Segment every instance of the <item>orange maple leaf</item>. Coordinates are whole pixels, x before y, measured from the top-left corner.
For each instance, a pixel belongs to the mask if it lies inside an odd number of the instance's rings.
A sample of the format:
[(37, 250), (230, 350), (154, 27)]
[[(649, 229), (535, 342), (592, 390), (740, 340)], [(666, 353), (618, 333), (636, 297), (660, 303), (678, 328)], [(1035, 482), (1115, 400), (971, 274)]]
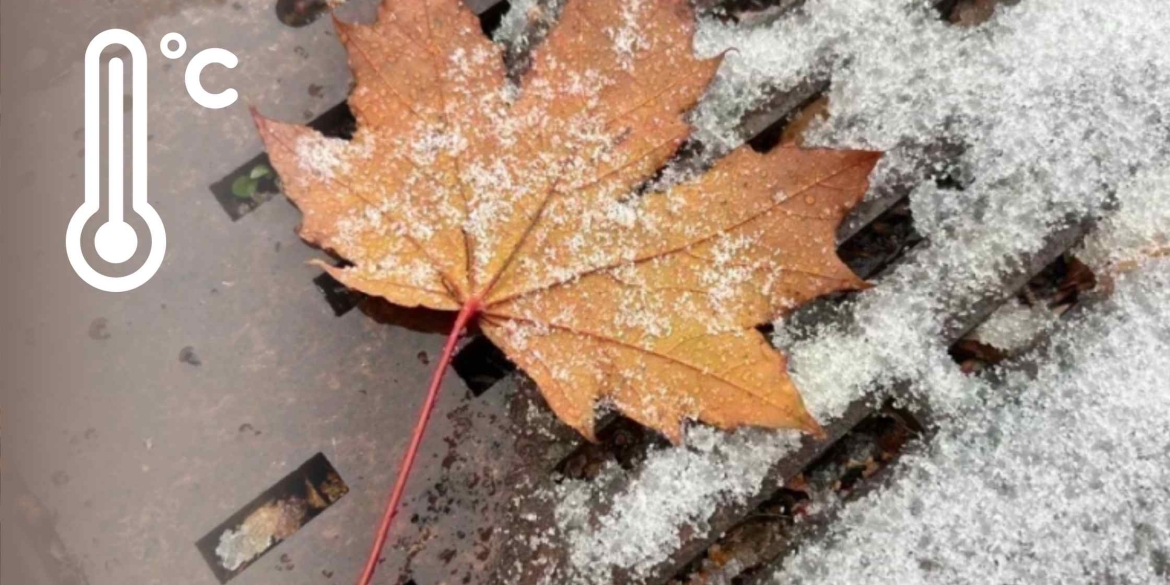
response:
[(668, 161), (691, 131), (684, 116), (707, 87), (721, 59), (696, 59), (691, 50), (695, 21), (686, 0), (571, 0), (517, 88), (508, 82), (500, 48), (485, 38), (474, 15), (457, 0), (386, 1), (372, 27), (335, 23), (357, 82), (348, 102), (359, 123), (351, 141), (325, 137), (308, 127), (255, 118), (285, 192), (304, 213), (300, 236), (353, 262), (352, 268), (324, 268), (345, 285), (403, 306), (459, 311), (375, 546), (381, 546), (456, 340), (471, 320), (536, 382), (556, 415), (590, 439), (593, 435), (595, 405), (603, 400), (630, 418), (681, 442), (683, 420), (695, 419), (723, 428), (751, 425), (820, 432), (786, 373), (786, 362), (756, 329), (818, 295), (865, 286), (835, 255), (835, 228), (862, 196), (879, 152), (801, 150), (787, 144), (762, 155), (742, 146), (699, 177), (657, 193), (638, 195), (634, 192)]

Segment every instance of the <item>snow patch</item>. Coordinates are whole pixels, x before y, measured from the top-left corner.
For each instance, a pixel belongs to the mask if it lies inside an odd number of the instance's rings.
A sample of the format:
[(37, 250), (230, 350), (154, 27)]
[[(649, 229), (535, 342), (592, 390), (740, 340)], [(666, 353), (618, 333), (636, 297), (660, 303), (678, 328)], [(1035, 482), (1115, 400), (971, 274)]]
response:
[(806, 544), (774, 577), (781, 584), (949, 583), (954, 584), (1013, 583), (1155, 583), (1170, 578), (1170, 425), (1170, 392), (1165, 381), (1170, 373), (1170, 262), (1160, 261), (1122, 278), (1111, 300), (1056, 334), (1052, 352), (1061, 359), (1045, 361), (1034, 378), (1021, 371), (1007, 371), (1005, 385), (995, 391), (1006, 399), (945, 426), (925, 451), (903, 459), (892, 487), (846, 506), (827, 538)]

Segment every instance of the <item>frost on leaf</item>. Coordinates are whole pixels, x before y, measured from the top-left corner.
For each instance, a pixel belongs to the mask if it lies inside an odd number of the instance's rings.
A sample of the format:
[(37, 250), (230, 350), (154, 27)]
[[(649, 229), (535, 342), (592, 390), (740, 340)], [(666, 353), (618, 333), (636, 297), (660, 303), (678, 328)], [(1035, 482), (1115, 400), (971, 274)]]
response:
[(817, 430), (787, 374), (785, 361), (756, 329), (817, 295), (864, 286), (835, 256), (835, 227), (863, 195), (878, 152), (780, 149), (764, 154), (738, 149), (702, 175), (663, 192), (639, 197), (636, 190), (666, 163), (691, 130), (684, 118), (712, 79), (721, 58), (698, 59), (691, 52), (694, 18), (685, 0), (571, 1), (564, 6), (558, 23), (535, 52), (518, 91), (507, 79), (500, 48), (481, 35), (477, 19), (457, 0), (385, 2), (373, 26), (336, 24), (357, 83), (348, 102), (358, 121), (352, 142), (326, 139), (310, 128), (257, 118), (258, 128), (289, 196), (303, 212), (302, 238), (346, 258), (353, 267), (326, 269), (343, 284), (400, 305), (447, 310), (475, 307), (484, 333), (535, 380), (557, 416), (587, 436), (592, 436), (595, 404), (602, 401), (679, 442), (683, 420), (697, 419), (725, 429), (746, 425)]

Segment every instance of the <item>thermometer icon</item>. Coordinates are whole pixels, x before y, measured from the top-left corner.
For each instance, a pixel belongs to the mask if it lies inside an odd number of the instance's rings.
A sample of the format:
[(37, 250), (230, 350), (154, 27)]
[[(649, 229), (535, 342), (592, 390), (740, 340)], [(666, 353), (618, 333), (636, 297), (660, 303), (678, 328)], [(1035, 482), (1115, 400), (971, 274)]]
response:
[[(84, 201), (71, 218), (66, 231), (66, 252), (72, 267), (82, 280), (101, 291), (123, 292), (135, 289), (149, 280), (161, 266), (166, 247), (166, 233), (160, 217), (147, 200), (147, 90), (146, 51), (139, 38), (126, 30), (111, 29), (98, 34), (88, 45), (84, 59), (85, 92), (84, 129), (85, 151), (84, 184)], [(82, 232), (86, 224), (100, 209), (100, 57), (105, 48), (118, 43), (128, 49), (132, 58), (131, 207), (145, 222), (150, 234), (150, 250), (144, 265), (127, 276), (112, 277), (101, 274), (92, 268), (84, 256), (81, 244)], [(138, 246), (138, 237), (132, 226), (124, 221), (123, 206), (124, 182), (124, 121), (123, 117), (124, 65), (122, 58), (111, 58), (108, 65), (108, 216), (95, 235), (94, 245), (99, 257), (112, 264), (120, 264), (132, 258)], [(189, 62), (185, 76), (186, 89), (194, 101), (210, 110), (224, 108), (236, 101), (238, 93), (231, 88), (215, 94), (205, 91), (199, 79), (206, 65), (214, 63), (233, 69), (238, 63), (236, 56), (225, 49), (211, 48), (199, 52)], [(160, 49), (167, 58), (176, 59), (184, 53), (187, 44), (179, 33), (169, 33), (163, 37)]]
[[(109, 292), (125, 292), (141, 286), (156, 273), (162, 262), (166, 246), (166, 234), (161, 218), (147, 200), (147, 102), (146, 51), (140, 40), (130, 32), (118, 28), (99, 33), (88, 46), (84, 60), (85, 89), (84, 132), (85, 148), (84, 201), (71, 218), (66, 231), (66, 251), (72, 267), (85, 282), (98, 289)], [(85, 223), (100, 210), (100, 54), (111, 44), (122, 44), (131, 54), (132, 106), (131, 154), (132, 164), (132, 210), (145, 220), (150, 233), (150, 251), (144, 264), (132, 274), (115, 278), (101, 274), (90, 266), (82, 251), (81, 236)], [(94, 243), (98, 255), (107, 262), (119, 264), (129, 260), (137, 249), (138, 241), (134, 228), (124, 221), (123, 210), (124, 158), (123, 133), (123, 61), (119, 57), (109, 60), (108, 105), (108, 219), (97, 231)]]

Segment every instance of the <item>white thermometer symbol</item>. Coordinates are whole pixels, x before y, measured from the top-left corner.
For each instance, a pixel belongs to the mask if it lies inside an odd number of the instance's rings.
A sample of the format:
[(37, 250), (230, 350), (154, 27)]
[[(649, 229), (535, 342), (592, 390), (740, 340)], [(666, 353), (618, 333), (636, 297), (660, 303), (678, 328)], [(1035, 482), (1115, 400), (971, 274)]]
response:
[[(141, 286), (155, 274), (162, 262), (166, 246), (165, 230), (160, 217), (147, 200), (147, 103), (146, 52), (140, 40), (130, 32), (118, 28), (101, 32), (92, 40), (86, 51), (84, 64), (85, 82), (85, 153), (84, 202), (73, 215), (67, 227), (66, 240), (67, 255), (74, 270), (88, 284), (106, 292), (125, 292)], [(145, 263), (132, 274), (119, 277), (106, 276), (93, 269), (85, 258), (81, 246), (81, 233), (86, 223), (100, 208), (100, 56), (103, 50), (113, 44), (121, 44), (129, 50), (132, 60), (132, 152), (131, 203), (133, 211), (144, 219), (151, 236), (151, 248)], [(109, 131), (108, 176), (109, 205), (107, 222), (100, 226), (95, 236), (95, 248), (102, 259), (115, 264), (124, 262), (132, 257), (137, 247), (137, 237), (132, 227), (123, 220), (123, 61), (118, 57), (109, 61), (109, 89), (108, 112)]]

